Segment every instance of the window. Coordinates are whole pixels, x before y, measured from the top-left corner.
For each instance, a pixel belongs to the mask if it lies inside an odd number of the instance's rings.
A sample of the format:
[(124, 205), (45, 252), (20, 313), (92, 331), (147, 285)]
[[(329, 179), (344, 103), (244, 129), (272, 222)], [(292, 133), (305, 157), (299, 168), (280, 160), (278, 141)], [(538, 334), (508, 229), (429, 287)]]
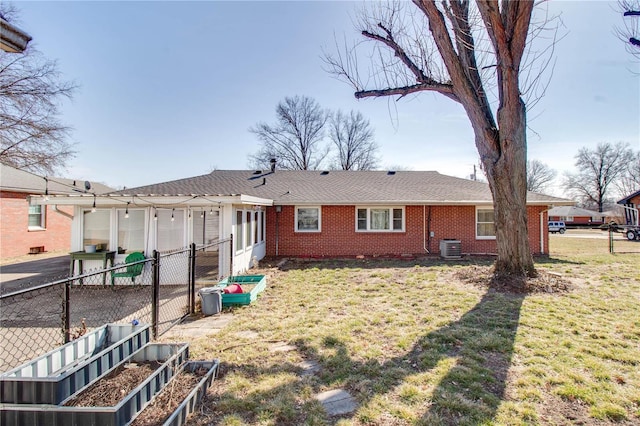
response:
[(321, 229), (320, 207), (300, 207), (296, 209), (296, 226), (295, 230), (298, 232), (319, 232)]
[(157, 250), (161, 252), (178, 249), (182, 248), (186, 246), (185, 233), (185, 211), (181, 209), (180, 210), (174, 209), (157, 209), (156, 212), (157, 218), (156, 222), (157, 236)]
[(476, 210), (476, 238), (481, 239), (495, 239), (494, 209), (478, 208)]
[(29, 205), (28, 220), (28, 230), (40, 230), (45, 229), (45, 214), (46, 208), (41, 205)]
[(136, 252), (144, 252), (145, 234), (145, 214), (144, 210), (130, 210), (127, 218), (125, 210), (118, 210), (118, 234), (117, 239), (118, 253), (122, 254)]
[(111, 210), (99, 209), (94, 212), (88, 211), (83, 211), (83, 247), (87, 245), (100, 245), (98, 248), (109, 249), (110, 233), (110, 224)]
[(261, 242), (260, 235), (260, 229), (261, 225), (260, 221), (260, 217), (261, 211), (257, 211), (253, 214), (255, 215), (254, 226), (254, 241), (256, 244), (260, 242)]
[(356, 217), (356, 230), (363, 232), (369, 231), (372, 232), (403, 232), (405, 228), (404, 221), (404, 208), (371, 207), (373, 208), (357, 208)]
[(265, 217), (266, 219), (265, 213), (264, 211), (260, 211), (260, 215), (261, 233), (261, 240), (259, 241), (264, 242), (266, 239), (266, 222)]
[(252, 239), (253, 235), (252, 230), (252, 214), (249, 210), (245, 212), (246, 216), (245, 226), (246, 228), (245, 236), (246, 238), (246, 242), (245, 246), (249, 248), (252, 244)]
[(236, 234), (235, 238), (236, 246), (236, 251), (243, 250), (244, 246), (243, 223), (243, 211), (237, 209), (236, 214)]

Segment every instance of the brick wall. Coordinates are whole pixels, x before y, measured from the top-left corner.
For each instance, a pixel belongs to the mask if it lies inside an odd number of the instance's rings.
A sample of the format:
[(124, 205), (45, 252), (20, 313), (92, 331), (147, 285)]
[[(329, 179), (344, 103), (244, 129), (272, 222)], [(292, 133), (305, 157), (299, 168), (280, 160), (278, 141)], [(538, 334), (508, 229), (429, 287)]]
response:
[[(31, 247), (44, 246), (46, 252), (61, 251), (69, 251), (71, 239), (71, 219), (54, 211), (52, 206), (42, 206), (46, 209), (45, 216), (45, 230), (28, 231), (28, 216), (29, 208), (26, 194), (14, 192), (0, 191), (0, 258), (4, 259), (29, 254)], [(60, 207), (60, 210), (73, 214), (73, 207)]]
[[(439, 244), (441, 239), (460, 239), (463, 253), (484, 254), (496, 254), (496, 240), (478, 240), (475, 236), (475, 206), (406, 206), (405, 211), (405, 232), (355, 232), (355, 217), (356, 211), (354, 206), (323, 206), (321, 217), (321, 232), (295, 232), (295, 206), (282, 206), (282, 211), (278, 214), (273, 207), (267, 208), (267, 255), (276, 255), (276, 242), (278, 256), (314, 257), (357, 256), (393, 256), (426, 254), (425, 246), (431, 254), (439, 254)], [(540, 213), (547, 207), (528, 207), (529, 220), (530, 246), (533, 253), (540, 253)], [(542, 221), (546, 232), (546, 214)], [(428, 239), (429, 231), (434, 232), (434, 237)], [(549, 252), (546, 240), (544, 253)]]
[[(560, 216), (550, 216), (548, 221), (564, 221), (566, 225), (577, 225), (600, 224), (604, 223), (600, 220), (592, 220), (592, 218), (588, 216), (574, 216), (572, 221), (564, 220), (564, 218)], [(598, 218), (597, 214), (595, 214), (594, 217)]]

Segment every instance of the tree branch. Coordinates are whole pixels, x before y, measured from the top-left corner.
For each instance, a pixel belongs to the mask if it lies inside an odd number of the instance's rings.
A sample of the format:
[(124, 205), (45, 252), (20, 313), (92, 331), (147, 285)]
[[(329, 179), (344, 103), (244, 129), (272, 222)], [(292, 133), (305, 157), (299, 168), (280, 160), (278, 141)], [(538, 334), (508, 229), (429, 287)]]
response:
[(409, 94), (421, 91), (434, 91), (442, 94), (457, 102), (461, 102), (453, 90), (453, 86), (449, 84), (436, 83), (432, 84), (423, 83), (414, 85), (394, 88), (366, 90), (355, 92), (355, 97), (358, 99), (369, 97), (378, 97), (394, 95), (398, 95), (405, 96)]
[(433, 79), (427, 77), (424, 73), (408, 56), (402, 47), (400, 47), (394, 39), (392, 33), (381, 22), (376, 25), (386, 33), (386, 37), (364, 30), (361, 32), (363, 36), (381, 42), (393, 50), (395, 54), (415, 76), (417, 81), (423, 83), (436, 83)]
[(497, 126), (491, 110), (487, 104), (482, 102), (467, 75), (455, 50), (443, 15), (432, 0), (413, 0), (428, 18), (430, 31), (451, 78), (455, 93), (459, 98), (469, 117), (476, 135), (483, 135), (482, 139), (486, 146), (476, 145), (482, 158), (489, 156), (493, 158), (496, 152), (500, 151), (497, 135)]

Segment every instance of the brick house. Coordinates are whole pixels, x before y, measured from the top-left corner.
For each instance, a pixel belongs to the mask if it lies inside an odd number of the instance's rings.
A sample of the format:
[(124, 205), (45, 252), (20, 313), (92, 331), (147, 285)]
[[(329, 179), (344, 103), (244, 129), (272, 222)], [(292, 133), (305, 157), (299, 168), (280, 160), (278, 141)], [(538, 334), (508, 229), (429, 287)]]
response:
[[(396, 256), (439, 255), (442, 240), (459, 240), (462, 254), (492, 254), (497, 252), (494, 229), (492, 199), (488, 184), (444, 175), (430, 171), (292, 171), (274, 169), (269, 171), (235, 170), (217, 170), (205, 175), (118, 191), (100, 196), (81, 194), (52, 198), (51, 203), (75, 205), (72, 250), (82, 250), (89, 234), (95, 237), (101, 229), (102, 240), (91, 240), (113, 249), (133, 246), (149, 255), (151, 250), (164, 250), (233, 236), (233, 274), (248, 269), (252, 260), (270, 256), (305, 257)], [(530, 247), (534, 254), (548, 253), (547, 212), (552, 205), (571, 205), (573, 201), (530, 192), (527, 200)], [(94, 206), (99, 215), (91, 215)], [(134, 211), (138, 219), (131, 220)], [(216, 221), (207, 222), (208, 216)]]
[(639, 190), (620, 200), (618, 202), (624, 209), (624, 223), (625, 227), (624, 232), (629, 240), (640, 240), (640, 190)]
[(625, 224), (630, 225), (638, 225), (638, 212), (640, 209), (640, 190), (639, 190), (622, 199), (616, 203), (625, 207)]
[(549, 221), (564, 221), (567, 226), (581, 227), (598, 226), (604, 224), (607, 214), (604, 212), (598, 212), (573, 206), (560, 206), (550, 209), (548, 213)]
[[(60, 178), (44, 178), (0, 163), (0, 258), (4, 259), (19, 256), (44, 252), (69, 251), (71, 242), (71, 227), (73, 215), (73, 208), (69, 206), (59, 207), (55, 205), (30, 205), (29, 200), (32, 195), (56, 195), (68, 194), (76, 192), (74, 188), (84, 191), (84, 182), (78, 181), (79, 187), (74, 185), (76, 181)], [(91, 190), (103, 193), (114, 189), (96, 183)]]

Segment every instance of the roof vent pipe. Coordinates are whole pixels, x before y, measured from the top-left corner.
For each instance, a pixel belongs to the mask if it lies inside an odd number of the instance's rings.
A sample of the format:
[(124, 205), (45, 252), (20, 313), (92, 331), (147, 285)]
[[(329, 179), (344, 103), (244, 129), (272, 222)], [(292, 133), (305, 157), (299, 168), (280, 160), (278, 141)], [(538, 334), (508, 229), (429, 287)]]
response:
[(271, 158), (270, 161), (271, 173), (275, 172), (276, 166), (276, 158)]

